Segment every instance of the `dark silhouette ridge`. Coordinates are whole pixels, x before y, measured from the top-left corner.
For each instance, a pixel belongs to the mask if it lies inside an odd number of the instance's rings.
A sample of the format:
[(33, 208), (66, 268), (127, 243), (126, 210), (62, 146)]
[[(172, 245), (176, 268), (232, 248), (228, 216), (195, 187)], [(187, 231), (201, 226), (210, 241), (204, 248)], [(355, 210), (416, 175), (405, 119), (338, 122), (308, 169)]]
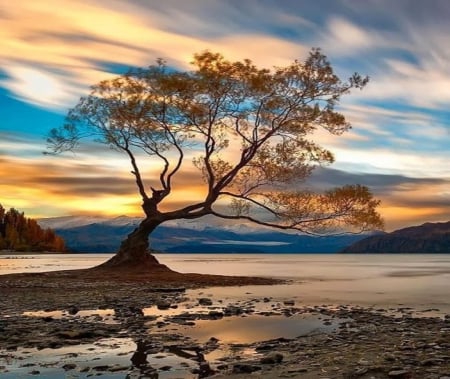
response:
[(450, 220), (449, 222), (433, 223), (428, 223), (418, 226), (409, 227), (389, 233), (378, 235), (368, 237), (357, 242), (342, 250), (343, 253), (450, 253)]

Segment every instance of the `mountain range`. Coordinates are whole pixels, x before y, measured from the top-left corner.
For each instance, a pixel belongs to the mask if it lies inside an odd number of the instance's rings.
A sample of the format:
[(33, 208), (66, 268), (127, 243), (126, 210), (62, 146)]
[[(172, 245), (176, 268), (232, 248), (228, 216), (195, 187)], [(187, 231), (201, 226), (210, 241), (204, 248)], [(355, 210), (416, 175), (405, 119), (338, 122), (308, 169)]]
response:
[[(152, 248), (158, 251), (169, 253), (336, 253), (367, 235), (347, 235), (320, 237), (291, 233), (287, 233), (269, 229), (262, 229), (243, 224), (214, 225), (209, 219), (197, 222), (178, 221), (161, 225), (152, 234), (150, 239)], [(51, 228), (64, 239), (69, 250), (75, 252), (116, 252), (121, 241), (134, 229), (141, 220), (140, 218), (121, 216), (111, 219), (99, 217), (68, 216), (66, 217), (48, 218), (37, 220), (42, 227)]]
[(450, 253), (450, 220), (449, 222), (433, 223), (428, 223), (418, 226), (409, 227), (392, 232), (369, 236), (356, 242), (341, 251), (344, 253)]

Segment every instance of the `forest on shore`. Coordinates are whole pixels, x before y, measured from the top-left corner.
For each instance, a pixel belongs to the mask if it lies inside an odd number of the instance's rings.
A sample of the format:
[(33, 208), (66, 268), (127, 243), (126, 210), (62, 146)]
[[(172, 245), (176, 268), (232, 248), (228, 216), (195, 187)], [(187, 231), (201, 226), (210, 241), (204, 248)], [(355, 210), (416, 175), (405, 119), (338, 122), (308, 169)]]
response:
[(52, 230), (50, 228), (44, 229), (40, 227), (36, 220), (25, 217), (24, 213), (12, 208), (6, 211), (0, 203), (0, 250), (25, 251), (36, 251), (62, 252), (66, 251), (65, 241)]

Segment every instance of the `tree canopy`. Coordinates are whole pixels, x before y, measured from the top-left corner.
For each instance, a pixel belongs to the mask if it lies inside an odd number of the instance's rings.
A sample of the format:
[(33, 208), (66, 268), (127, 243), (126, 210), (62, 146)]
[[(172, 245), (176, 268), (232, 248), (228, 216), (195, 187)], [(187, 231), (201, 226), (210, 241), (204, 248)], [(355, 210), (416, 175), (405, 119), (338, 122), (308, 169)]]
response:
[[(315, 130), (321, 128), (338, 137), (351, 126), (336, 108), (341, 98), (352, 89), (362, 89), (369, 79), (356, 73), (343, 82), (335, 73), (330, 63), (319, 49), (313, 49), (304, 61), (295, 61), (285, 67), (259, 68), (248, 59), (234, 62), (225, 59), (221, 54), (205, 51), (194, 55), (192, 71), (181, 71), (171, 68), (162, 60), (145, 69), (136, 69), (110, 80), (103, 81), (93, 86), (90, 94), (80, 99), (79, 103), (68, 112), (66, 125), (51, 131), (47, 141), (53, 153), (76, 149), (82, 138), (92, 138), (124, 154), (129, 160), (147, 220), (157, 220), (155, 224), (174, 219), (192, 219), (211, 214), (226, 219), (249, 221), (276, 228), (298, 230), (305, 233), (320, 233), (359, 232), (382, 227), (383, 223), (376, 209), (379, 203), (365, 186), (348, 185), (315, 193), (302, 188), (302, 183), (318, 165), (325, 165), (333, 163), (333, 154), (311, 138)], [(192, 164), (201, 172), (206, 193), (202, 200), (170, 211), (162, 211), (161, 207), (173, 190), (174, 180), (187, 164)], [(145, 179), (144, 174), (148, 159), (161, 165), (157, 177)]]

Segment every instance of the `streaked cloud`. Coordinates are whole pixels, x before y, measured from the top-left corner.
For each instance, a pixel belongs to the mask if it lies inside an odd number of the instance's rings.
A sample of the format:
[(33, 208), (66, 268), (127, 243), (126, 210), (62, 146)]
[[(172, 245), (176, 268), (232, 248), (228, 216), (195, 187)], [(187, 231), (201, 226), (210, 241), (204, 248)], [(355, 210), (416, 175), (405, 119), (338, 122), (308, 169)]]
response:
[(406, 225), (423, 222), (423, 220), (447, 221), (450, 214), (450, 178), (420, 177), (411, 177), (403, 175), (356, 173), (327, 168), (318, 168), (306, 185), (318, 190), (348, 184), (362, 184), (368, 186), (382, 202), (380, 210), (384, 216), (388, 230), (396, 229)]
[[(0, 155), (0, 191), (1, 195), (0, 202), (5, 208), (12, 207), (19, 208), (30, 216), (40, 217), (55, 214), (68, 215), (81, 212), (87, 214), (113, 215), (124, 214), (141, 216), (142, 212), (140, 206), (142, 201), (136, 189), (134, 178), (131, 173), (126, 160), (121, 160), (119, 165), (110, 164), (114, 161), (114, 156), (106, 160), (104, 165), (100, 163), (92, 164), (92, 157), (63, 158), (65, 157), (34, 159), (25, 158), (19, 159), (13, 159)], [(174, 183), (176, 188), (164, 204), (165, 211), (180, 206), (186, 205), (190, 202), (203, 200), (204, 190), (198, 170), (191, 171), (187, 169), (176, 175)], [(148, 189), (157, 182), (149, 179), (158, 177), (159, 171), (149, 169), (141, 171)]]
[[(189, 36), (189, 26), (205, 24), (210, 28), (221, 27), (213, 21), (228, 8), (226, 4), (217, 2), (211, 9), (218, 12), (209, 22), (195, 17), (180, 30), (170, 27), (173, 23), (172, 15), (150, 3), (145, 5), (116, 1), (105, 3), (69, 0), (64, 2), (64, 6), (57, 0), (24, 0), (13, 7), (4, 7), (4, 16), (0, 25), (0, 38), (4, 41), (0, 53), (0, 62), (7, 77), (0, 84), (15, 96), (23, 100), (46, 107), (63, 109), (73, 105), (81, 94), (85, 93), (90, 85), (111, 76), (101, 63), (119, 62), (126, 67), (151, 65), (159, 56), (168, 59), (171, 64), (187, 68), (192, 58), (193, 53), (207, 49), (219, 50), (232, 60), (250, 57), (260, 64), (270, 65), (282, 65), (306, 53), (307, 49), (297, 42), (281, 39), (264, 32), (242, 33), (237, 32), (229, 33), (229, 25), (222, 24), (223, 32), (217, 35)], [(189, 15), (174, 12), (182, 19)], [(275, 55), (268, 55), (267, 51), (278, 51)], [(291, 17), (291, 22), (301, 18)]]
[[(390, 227), (416, 222), (448, 219), (450, 140), (450, 23), (450, 3), (446, 0), (415, 1), (365, 0), (282, 0), (275, 3), (270, 0), (215, 0), (167, 1), (115, 0), (104, 2), (88, 0), (21, 0), (15, 3), (0, 0), (0, 95), (2, 102), (0, 109), (0, 146), (1, 202), (24, 210), (33, 215), (53, 215), (86, 212), (117, 214), (137, 214), (139, 205), (127, 160), (104, 147), (88, 143), (74, 156), (44, 157), (46, 134), (92, 85), (135, 66), (147, 66), (162, 56), (173, 66), (188, 70), (193, 53), (208, 49), (221, 52), (229, 59), (251, 58), (260, 66), (284, 65), (297, 58), (302, 59), (313, 45), (321, 47), (341, 76), (346, 77), (357, 71), (371, 76), (368, 87), (345, 98), (339, 108), (355, 128), (338, 138), (320, 130), (315, 135), (318, 143), (330, 149), (336, 156), (335, 170), (318, 171), (310, 185), (318, 188), (348, 183), (368, 184), (383, 201), (382, 211)], [(169, 206), (178, 206), (202, 197), (201, 181), (197, 172), (189, 164), (176, 180), (180, 187), (171, 197)], [(159, 162), (145, 163), (149, 177), (155, 177)], [(228, 154), (231, 160), (238, 153), (237, 147)], [(189, 162), (195, 151), (188, 151), (185, 159)]]

